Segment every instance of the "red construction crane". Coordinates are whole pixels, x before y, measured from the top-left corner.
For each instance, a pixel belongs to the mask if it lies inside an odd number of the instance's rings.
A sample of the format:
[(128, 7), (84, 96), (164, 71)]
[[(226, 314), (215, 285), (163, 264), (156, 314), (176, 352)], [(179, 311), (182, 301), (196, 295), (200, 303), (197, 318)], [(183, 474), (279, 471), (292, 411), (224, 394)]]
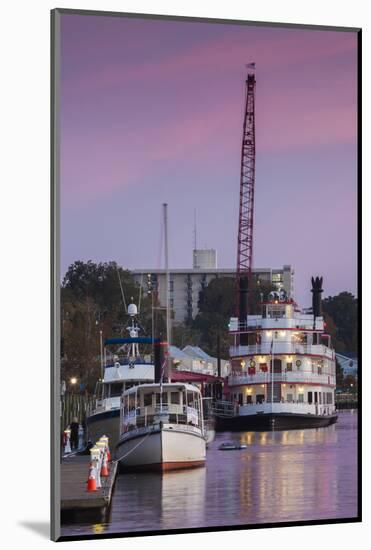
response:
[(254, 195), (255, 177), (255, 88), (256, 84), (255, 73), (255, 63), (251, 63), (247, 66), (249, 70), (246, 81), (246, 95), (241, 154), (240, 191), (239, 219), (238, 236), (237, 267), (237, 315), (241, 323), (246, 322), (246, 317), (248, 313), (248, 292), (252, 287), (253, 234)]

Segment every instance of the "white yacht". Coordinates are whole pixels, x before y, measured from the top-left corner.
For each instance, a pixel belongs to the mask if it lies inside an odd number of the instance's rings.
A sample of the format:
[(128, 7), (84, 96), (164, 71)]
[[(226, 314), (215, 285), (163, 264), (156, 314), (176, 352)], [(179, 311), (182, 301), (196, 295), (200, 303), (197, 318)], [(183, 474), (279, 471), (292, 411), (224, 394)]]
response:
[(137, 314), (137, 306), (131, 302), (128, 307), (128, 314), (131, 319), (131, 324), (127, 329), (129, 333), (129, 338), (113, 338), (105, 340), (105, 346), (112, 345), (119, 345), (123, 354), (121, 358), (116, 357), (113, 363), (105, 366), (103, 379), (97, 383), (94, 402), (87, 415), (88, 440), (95, 441), (106, 434), (109, 438), (111, 448), (113, 452), (119, 439), (120, 419), (120, 397), (125, 390), (139, 384), (153, 382), (154, 378), (154, 366), (150, 355), (141, 356), (139, 349), (139, 344), (152, 344), (152, 339), (139, 337), (139, 328), (136, 320)]
[(158, 470), (162, 471), (195, 467), (204, 465), (206, 457), (206, 441), (203, 423), (202, 399), (200, 390), (194, 385), (183, 383), (156, 383), (137, 386), (125, 391), (122, 397), (120, 428), (120, 437), (117, 449), (117, 457), (120, 462), (121, 467), (133, 469)]
[(324, 320), (321, 311), (322, 278), (312, 279), (313, 306), (310, 312), (301, 312), (293, 300), (288, 298), (284, 292), (271, 292), (267, 301), (261, 303), (262, 315), (249, 315), (245, 319), (232, 318), (229, 325), (233, 343), (230, 349), (232, 373), (227, 379), (226, 392), (226, 401), (218, 403), (216, 408), (217, 428), (221, 430), (261, 430), (323, 427), (336, 422), (335, 396), (336, 378), (335, 352), (332, 346), (330, 335), (326, 333)]

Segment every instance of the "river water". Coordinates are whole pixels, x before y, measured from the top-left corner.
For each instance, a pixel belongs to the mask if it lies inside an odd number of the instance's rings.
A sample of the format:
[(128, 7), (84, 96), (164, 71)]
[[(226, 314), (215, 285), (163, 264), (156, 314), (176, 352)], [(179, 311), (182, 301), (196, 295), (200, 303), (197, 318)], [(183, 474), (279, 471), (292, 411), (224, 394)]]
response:
[[(261, 432), (219, 433), (208, 449), (206, 467), (166, 473), (143, 473), (121, 474), (117, 478), (112, 500), (111, 508), (104, 518), (75, 516), (62, 525), (62, 536), (71, 536), (153, 530), (162, 530), (308, 520), (357, 517), (357, 415), (356, 411), (340, 412), (338, 423), (326, 428), (272, 432)], [(247, 444), (247, 449), (238, 451), (219, 451), (218, 446), (227, 440)]]

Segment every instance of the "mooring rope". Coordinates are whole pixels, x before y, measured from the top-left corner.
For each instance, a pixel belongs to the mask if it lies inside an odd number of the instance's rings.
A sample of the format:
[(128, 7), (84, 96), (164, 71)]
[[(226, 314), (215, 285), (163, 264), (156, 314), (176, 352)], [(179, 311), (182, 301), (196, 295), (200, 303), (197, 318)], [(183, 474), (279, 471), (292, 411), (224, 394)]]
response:
[(138, 442), (135, 446), (126, 453), (120, 457), (114, 460), (111, 460), (112, 463), (115, 463), (120, 461), (125, 458), (130, 454), (144, 442), (150, 434), (154, 432), (153, 431), (149, 431), (144, 437), (143, 439)]

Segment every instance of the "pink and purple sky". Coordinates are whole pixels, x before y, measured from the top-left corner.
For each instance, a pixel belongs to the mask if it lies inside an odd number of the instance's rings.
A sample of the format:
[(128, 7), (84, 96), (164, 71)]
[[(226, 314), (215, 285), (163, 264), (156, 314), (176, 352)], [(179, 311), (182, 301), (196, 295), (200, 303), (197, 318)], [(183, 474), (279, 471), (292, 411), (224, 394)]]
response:
[(357, 33), (268, 27), (63, 14), (61, 20), (61, 273), (75, 260), (116, 261), (125, 268), (160, 268), (164, 262), (160, 259), (161, 204), (166, 201), (169, 206), (169, 259), (172, 268), (192, 267), (194, 209), (197, 213), (198, 245), (218, 249), (218, 267), (236, 267), (240, 156), (246, 64), (255, 60), (257, 68), (256, 113), (257, 139), (254, 245), (254, 267), (279, 267), (290, 263), (295, 271), (295, 297), (302, 306), (310, 305), (310, 276), (319, 274), (324, 276), (325, 296), (346, 290), (356, 294), (357, 262), (356, 224), (357, 178)]

